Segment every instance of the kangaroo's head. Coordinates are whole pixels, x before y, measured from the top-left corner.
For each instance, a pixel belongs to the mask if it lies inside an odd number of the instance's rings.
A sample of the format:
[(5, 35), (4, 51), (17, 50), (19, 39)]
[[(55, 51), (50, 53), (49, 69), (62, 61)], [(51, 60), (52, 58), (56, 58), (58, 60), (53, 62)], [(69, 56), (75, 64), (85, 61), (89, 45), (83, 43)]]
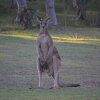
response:
[(51, 18), (46, 18), (44, 19), (38, 16), (37, 17), (37, 18), (40, 24), (40, 29), (43, 30), (48, 29), (48, 22), (50, 19)]

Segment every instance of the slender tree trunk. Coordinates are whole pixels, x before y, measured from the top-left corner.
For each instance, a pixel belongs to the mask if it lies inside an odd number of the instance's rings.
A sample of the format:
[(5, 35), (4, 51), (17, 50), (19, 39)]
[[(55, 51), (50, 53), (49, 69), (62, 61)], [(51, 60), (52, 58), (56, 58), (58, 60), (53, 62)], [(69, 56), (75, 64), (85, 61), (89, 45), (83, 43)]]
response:
[(27, 1), (25, 0), (16, 0), (18, 9), (17, 14), (15, 21), (15, 22), (20, 23), (23, 25), (25, 29), (28, 29), (32, 28), (32, 24), (31, 19), (32, 19), (29, 12), (30, 12), (30, 10), (27, 6)]
[(77, 19), (79, 19), (84, 20), (86, 16), (86, 11), (85, 4), (83, 4), (81, 0), (73, 0), (73, 4), (75, 8), (76, 6), (77, 12)]
[(20, 16), (24, 9), (27, 9), (27, 4), (26, 0), (16, 0), (17, 6), (18, 7), (17, 14), (15, 21), (15, 22), (19, 23), (20, 21)]
[(11, 8), (15, 8), (16, 6), (16, 0), (11, 0)]
[(52, 25), (57, 26), (58, 24), (56, 16), (54, 4), (55, 0), (46, 0), (46, 5), (45, 3), (46, 9), (46, 16), (49, 17), (50, 17), (51, 21), (50, 19), (49, 25), (52, 26)]

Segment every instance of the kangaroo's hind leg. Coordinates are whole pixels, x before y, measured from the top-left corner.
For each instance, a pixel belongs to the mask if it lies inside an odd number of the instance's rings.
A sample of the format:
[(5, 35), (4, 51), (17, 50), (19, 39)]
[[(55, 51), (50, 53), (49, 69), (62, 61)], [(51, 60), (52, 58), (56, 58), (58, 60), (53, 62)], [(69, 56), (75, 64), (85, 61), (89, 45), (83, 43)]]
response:
[(40, 64), (41, 66), (40, 61), (38, 57), (37, 61), (37, 65), (38, 77), (38, 87), (41, 88), (42, 88), (43, 85), (42, 80), (42, 72), (41, 68)]
[(61, 65), (61, 61), (58, 57), (57, 59), (57, 56), (53, 56), (53, 63), (54, 75), (54, 88), (59, 88), (59, 72)]

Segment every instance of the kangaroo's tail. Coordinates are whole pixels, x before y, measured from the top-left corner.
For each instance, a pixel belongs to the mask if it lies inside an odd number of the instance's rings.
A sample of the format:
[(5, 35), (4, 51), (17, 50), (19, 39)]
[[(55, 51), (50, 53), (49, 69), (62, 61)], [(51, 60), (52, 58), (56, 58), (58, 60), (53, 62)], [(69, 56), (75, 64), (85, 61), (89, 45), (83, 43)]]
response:
[(79, 87), (80, 85), (81, 84), (69, 83), (60, 82), (59, 85), (61, 87)]

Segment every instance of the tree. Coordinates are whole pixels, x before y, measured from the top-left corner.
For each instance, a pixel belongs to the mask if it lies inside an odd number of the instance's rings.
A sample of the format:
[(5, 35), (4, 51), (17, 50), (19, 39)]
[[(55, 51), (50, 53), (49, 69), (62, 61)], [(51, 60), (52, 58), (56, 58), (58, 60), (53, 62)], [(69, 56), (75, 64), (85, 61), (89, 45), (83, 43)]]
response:
[(17, 6), (18, 7), (17, 14), (15, 21), (15, 22), (19, 23), (21, 19), (20, 16), (22, 14), (23, 10), (27, 8), (27, 4), (26, 0), (16, 0)]
[(45, 6), (46, 8), (46, 16), (51, 18), (50, 19), (49, 25), (52, 26), (53, 25), (54, 26), (58, 25), (57, 19), (56, 16), (54, 4), (55, 0), (46, 0)]
[(16, 22), (18, 23), (22, 23), (25, 29), (32, 28), (31, 17), (29, 14), (29, 10), (30, 10), (27, 6), (27, 1), (25, 0), (16, 0), (18, 9), (17, 14), (15, 21)]
[(11, 0), (11, 8), (15, 8), (16, 6), (16, 0)]
[(86, 0), (73, 0), (73, 4), (75, 8), (76, 6), (77, 12), (77, 19), (79, 19), (84, 20), (86, 16), (86, 9), (85, 5), (86, 7), (85, 3), (86, 5)]

